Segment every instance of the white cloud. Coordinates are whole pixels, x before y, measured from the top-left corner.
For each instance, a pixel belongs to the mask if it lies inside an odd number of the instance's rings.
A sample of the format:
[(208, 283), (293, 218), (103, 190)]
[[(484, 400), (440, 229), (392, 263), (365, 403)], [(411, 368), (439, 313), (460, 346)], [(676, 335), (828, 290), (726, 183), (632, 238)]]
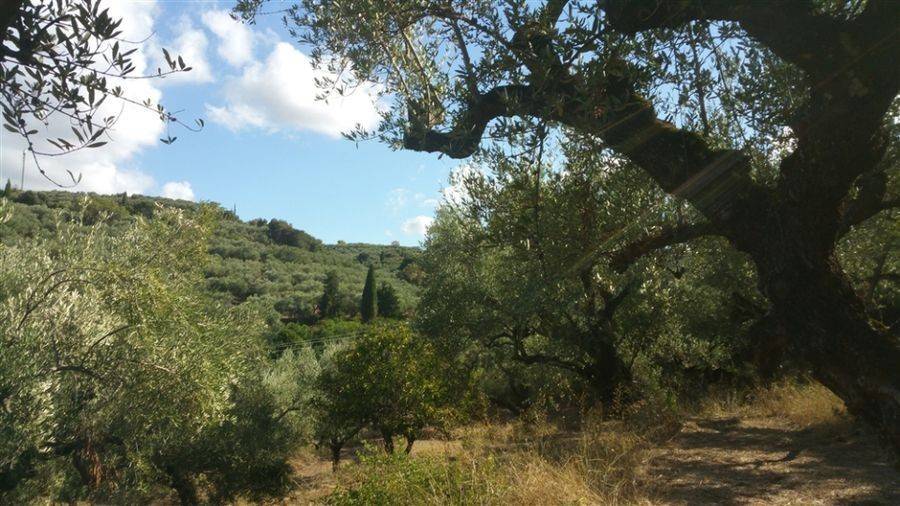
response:
[(186, 181), (171, 181), (173, 182), (168, 182), (163, 185), (161, 195), (166, 198), (193, 201), (195, 200), (195, 195), (190, 183)]
[(432, 209), (436, 208), (439, 203), (438, 199), (430, 197), (423, 193), (418, 192), (413, 195), (407, 188), (395, 188), (389, 192), (386, 202), (386, 207), (395, 214), (399, 213), (404, 209), (411, 205), (415, 206), (419, 208)]
[[(49, 177), (61, 183), (71, 183), (67, 170), (82, 176), (81, 182), (72, 189), (76, 191), (147, 193), (154, 187), (153, 178), (132, 165), (132, 157), (143, 149), (156, 144), (165, 127), (156, 114), (136, 106), (126, 105), (110, 97), (94, 117), (100, 118), (121, 113), (118, 122), (108, 132), (108, 144), (100, 148), (86, 149), (64, 156), (40, 159), (41, 166)], [(121, 38), (127, 40), (143, 40), (154, 31), (154, 20), (158, 13), (156, 2), (109, 2), (110, 14), (123, 20)], [(21, 179), (22, 155), (25, 144), (23, 139), (4, 130), (0, 137), (0, 170), (3, 180), (9, 178), (18, 186)], [(140, 101), (148, 98), (153, 102), (159, 102), (163, 96), (156, 80), (137, 79), (124, 81), (109, 78), (109, 86), (122, 85), (124, 95)], [(51, 118), (49, 125), (35, 125), (41, 138), (71, 137), (69, 121), (58, 114)], [(25, 189), (57, 189), (55, 185), (39, 174), (30, 158), (25, 159)], [(155, 71), (148, 68), (148, 46), (138, 46), (138, 50), (131, 55), (135, 76)], [(40, 150), (56, 151), (47, 144), (40, 142), (35, 146)]]
[(211, 121), (221, 124), (230, 130), (235, 132), (249, 127), (263, 128), (267, 127), (268, 122), (264, 114), (252, 107), (242, 104), (233, 104), (227, 107), (218, 107), (207, 104), (206, 107), (207, 115)]
[(159, 81), (163, 84), (174, 84), (207, 83), (214, 80), (211, 68), (206, 56), (207, 48), (209, 43), (205, 32), (201, 29), (195, 28), (192, 22), (187, 17), (183, 17), (177, 25), (175, 30), (179, 35), (172, 41), (165, 42), (162, 46), (155, 43), (149, 45), (148, 49), (154, 56), (153, 67), (149, 70), (154, 73), (158, 68), (165, 72), (170, 68), (165, 60), (162, 47), (166, 48), (173, 59), (182, 58), (187, 66), (192, 69), (188, 72), (183, 72), (172, 74)]
[(228, 81), (224, 87), (225, 106), (207, 105), (207, 111), (210, 119), (234, 131), (250, 128), (259, 128), (273, 131), (280, 130), (309, 130), (334, 136), (353, 129), (358, 124), (369, 129), (376, 126), (380, 119), (375, 99), (376, 93), (375, 85), (362, 85), (346, 97), (332, 97), (326, 101), (317, 99), (318, 90), (314, 81), (318, 77), (326, 76), (325, 71), (313, 68), (311, 59), (288, 43), (278, 42), (264, 62), (253, 62), (244, 67), (241, 75)]
[(423, 237), (426, 233), (428, 229), (434, 221), (433, 217), (421, 215), (407, 220), (401, 225), (401, 229), (404, 234)]
[(234, 19), (225, 10), (206, 11), (202, 16), (202, 22), (216, 35), (219, 40), (217, 52), (222, 58), (232, 66), (239, 67), (253, 60), (253, 51), (254, 39), (253, 34), (246, 25)]

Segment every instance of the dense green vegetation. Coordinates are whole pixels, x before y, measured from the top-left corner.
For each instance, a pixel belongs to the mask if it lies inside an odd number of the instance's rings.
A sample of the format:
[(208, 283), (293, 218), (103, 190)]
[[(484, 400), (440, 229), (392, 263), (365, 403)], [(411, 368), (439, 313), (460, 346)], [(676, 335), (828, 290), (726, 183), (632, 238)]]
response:
[[(499, 185), (510, 184), (492, 158), (505, 158), (531, 172), (532, 214), (539, 223), (543, 174), (562, 170), (568, 147), (646, 178), (647, 210), (654, 224), (622, 247), (632, 256), (648, 255), (702, 236), (717, 236), (746, 260), (766, 301), (757, 322), (753, 348), (763, 370), (803, 362), (814, 377), (842, 398), (854, 413), (876, 427), (900, 450), (900, 396), (885, 393), (900, 391), (900, 354), (894, 322), (875, 320), (841, 250), (853, 228), (879, 216), (896, 218), (900, 67), (893, 65), (900, 50), (900, 4), (891, 0), (732, 1), (676, 0), (549, 0), (545, 2), (416, 2), (396, 11), (380, 3), (300, 0), (283, 16), (300, 42), (313, 47), (312, 59), (323, 66), (341, 59), (354, 69), (321, 83), (327, 95), (375, 83), (388, 106), (377, 129), (348, 133), (353, 140), (376, 138), (395, 147), (463, 159), (497, 173)], [(236, 10), (250, 21), (266, 1), (241, 1)], [(674, 223), (661, 210), (673, 202), (692, 211)], [(592, 205), (587, 192), (566, 203), (576, 209)], [(597, 341), (611, 364), (615, 362), (608, 337)], [(641, 223), (647, 216), (631, 214), (626, 219)], [(607, 284), (602, 275), (589, 283)]]
[[(265, 322), (257, 305), (223, 306), (200, 289), (207, 237), (214, 217), (205, 209), (189, 220), (180, 209), (159, 209), (155, 219), (124, 225), (112, 234), (101, 225), (83, 226), (60, 221), (53, 237), (24, 240), (0, 250), (2, 306), (0, 310), (0, 392), (5, 406), (0, 428), (4, 435), (0, 472), (1, 489), (15, 502), (46, 494), (64, 502), (90, 494), (125, 502), (141, 500), (159, 483), (170, 483), (184, 502), (197, 502), (194, 481), (202, 474), (209, 480), (209, 495), (226, 499), (238, 491), (251, 494), (260, 488), (278, 488), (285, 478), (284, 456), (290, 453), (295, 437), (285, 428), (273, 426), (265, 416), (280, 409), (261, 379), (268, 367), (265, 356)], [(252, 465), (235, 467), (240, 459)]]
[[(210, 256), (203, 269), (207, 289), (225, 303), (236, 304), (258, 299), (278, 312), (281, 320), (310, 323), (316, 319), (314, 312), (322, 293), (326, 272), (333, 271), (341, 284), (333, 316), (340, 315), (351, 317), (357, 315), (368, 266), (378, 268), (378, 282), (392, 287), (399, 300), (395, 315), (411, 311), (417, 300), (417, 283), (421, 283), (421, 270), (417, 262), (419, 251), (415, 248), (358, 244), (325, 245), (319, 240), (281, 220), (253, 220), (245, 222), (236, 219), (230, 212), (221, 210), (209, 242)], [(153, 197), (119, 195), (115, 196), (92, 195), (83, 206), (85, 195), (59, 191), (51, 192), (11, 191), (12, 214), (8, 223), (4, 224), (0, 242), (11, 245), (25, 238), (51, 237), (57, 230), (57, 211), (79, 216), (88, 225), (103, 221), (103, 226), (115, 231), (125, 228), (138, 217), (153, 218), (160, 206), (182, 209), (190, 214), (198, 212), (200, 204)]]
[[(636, 486), (637, 448), (671, 439), (682, 427), (677, 418), (716, 397), (748, 398), (801, 427), (856, 415), (900, 450), (900, 226), (900, 67), (890, 65), (900, 48), (900, 3), (887, 1), (794, 3), (670, 1), (410, 2), (402, 10), (383, 2), (301, 0), (284, 15), (293, 35), (314, 45), (313, 61), (347, 61), (346, 81), (318, 83), (336, 90), (374, 81), (390, 101), (377, 132), (353, 132), (351, 139), (374, 135), (394, 146), (472, 159), (455, 177), (422, 249), (322, 242), (281, 219), (242, 221), (219, 206), (154, 198), (4, 190), (0, 202), (0, 502), (143, 503), (166, 498), (186, 504), (266, 500), (291, 492), (292, 457), (303, 454), (329, 459), (334, 472), (348, 450), (360, 458), (351, 484), (339, 483), (324, 499), (335, 504), (611, 502)], [(96, 104), (61, 85), (46, 90), (32, 71), (30, 81), (10, 69), (16, 89), (4, 94), (4, 126), (31, 140), (22, 116), (43, 117), (48, 95), (91, 111)], [(438, 439), (481, 426), (515, 430), (499, 451), (461, 447), (458, 460), (406, 456), (427, 433)], [(44, 45), (66, 36), (32, 24), (43, 8), (12, 1), (0, 14), (23, 15)], [(103, 11), (85, 7), (78, 16), (104, 29), (89, 38), (114, 39), (116, 26)], [(265, 0), (241, 0), (235, 12), (251, 22)], [(35, 104), (9, 102), (28, 83), (39, 88)], [(28, 25), (0, 18), (20, 47)], [(78, 113), (70, 119), (90, 134)]]
[[(11, 501), (92, 499), (119, 502), (142, 502), (172, 489), (183, 504), (260, 497), (281, 491), (288, 483), (288, 459), (302, 445), (321, 441), (337, 449), (362, 433), (382, 434), (389, 448), (394, 435), (406, 437), (410, 446), (424, 427), (449, 420), (453, 395), (460, 393), (442, 360), (402, 322), (382, 318), (365, 325), (357, 318), (360, 296), (346, 292), (340, 283), (343, 272), (368, 271), (371, 297), (376, 297), (374, 268), (366, 268), (359, 258), (375, 258), (382, 266), (409, 264), (413, 250), (352, 244), (335, 251), (275, 220), (276, 237), (292, 242), (283, 246), (265, 235), (270, 227), (238, 222), (214, 206), (154, 199), (25, 193), (1, 200), (3, 244), (0, 248), (0, 399), (5, 407), (0, 418), (0, 494)], [(278, 286), (275, 275), (259, 283), (263, 293), (242, 298), (219, 288), (210, 271), (237, 259), (219, 256), (223, 242), (258, 253), (256, 269), (291, 271), (303, 287), (303, 275), (329, 267), (321, 295), (294, 293), (289, 307), (275, 297), (291, 288)], [(399, 315), (395, 286), (406, 282), (395, 278), (379, 289), (387, 311)], [(307, 307), (319, 299), (337, 302), (325, 319)], [(321, 261), (308, 270), (302, 259)], [(278, 251), (294, 254), (287, 260), (277, 257)], [(134, 215), (133, 209), (147, 209), (147, 214)], [(256, 234), (256, 242), (238, 233)]]

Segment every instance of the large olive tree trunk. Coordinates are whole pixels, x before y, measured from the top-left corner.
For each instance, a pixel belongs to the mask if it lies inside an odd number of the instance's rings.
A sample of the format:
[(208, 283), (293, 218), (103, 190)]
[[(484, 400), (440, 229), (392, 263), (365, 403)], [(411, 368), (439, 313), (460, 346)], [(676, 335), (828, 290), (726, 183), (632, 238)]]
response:
[(872, 325), (866, 315), (863, 304), (848, 282), (836, 261), (809, 262), (808, 258), (786, 262), (782, 251), (781, 255), (757, 260), (762, 286), (772, 302), (773, 316), (789, 338), (786, 353), (810, 366), (814, 377), (843, 400), (851, 413), (880, 429), (884, 437), (900, 450), (900, 345), (897, 338)]
[[(576, 67), (566, 60), (564, 43), (536, 34), (531, 22), (516, 31), (512, 41), (529, 41), (511, 50), (533, 69), (519, 81), (497, 84), (466, 99), (467, 107), (445, 128), (431, 128), (428, 119), (412, 115), (403, 146), (418, 151), (441, 152), (455, 158), (469, 157), (478, 149), (489, 123), (497, 118), (529, 116), (556, 123), (604, 140), (604, 148), (611, 148), (647, 172), (666, 193), (690, 201), (708, 220), (715, 232), (755, 259), (763, 288), (775, 310), (773, 317), (784, 329), (786, 352), (809, 363), (817, 378), (839, 395), (853, 412), (876, 425), (900, 452), (900, 355), (897, 340), (867, 323), (861, 304), (834, 261), (833, 248), (848, 224), (857, 223), (883, 208), (883, 185), (863, 185), (861, 179), (878, 175), (890, 138), (888, 113), (900, 90), (900, 67), (895, 63), (900, 50), (900, 3), (895, 0), (869, 0), (861, 11), (849, 18), (825, 13), (816, 2), (739, 0), (608, 0), (598, 3), (611, 30), (628, 37), (660, 29), (681, 29), (693, 22), (737, 23), (751, 38), (802, 74), (806, 95), (787, 122), (796, 140), (795, 150), (781, 161), (776, 185), (761, 184), (753, 178), (754, 161), (741, 149), (722, 149), (707, 136), (662, 119), (642, 89), (639, 70), (626, 58), (613, 57)], [(542, 28), (552, 35), (567, 2), (546, 2)], [(685, 239), (687, 235), (671, 232), (642, 242), (635, 252)], [(749, 110), (761, 110), (762, 103), (747, 102)]]

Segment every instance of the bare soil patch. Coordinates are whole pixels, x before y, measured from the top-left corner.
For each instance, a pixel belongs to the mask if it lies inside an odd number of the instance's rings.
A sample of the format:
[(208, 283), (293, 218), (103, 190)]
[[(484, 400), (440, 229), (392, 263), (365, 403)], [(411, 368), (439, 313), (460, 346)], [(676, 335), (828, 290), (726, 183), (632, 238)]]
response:
[(900, 473), (894, 456), (876, 437), (860, 427), (850, 426), (837, 430), (827, 427), (799, 427), (786, 418), (772, 417), (743, 418), (723, 417), (689, 419), (679, 433), (663, 446), (651, 450), (643, 479), (655, 501), (661, 504), (774, 505), (900, 505)]

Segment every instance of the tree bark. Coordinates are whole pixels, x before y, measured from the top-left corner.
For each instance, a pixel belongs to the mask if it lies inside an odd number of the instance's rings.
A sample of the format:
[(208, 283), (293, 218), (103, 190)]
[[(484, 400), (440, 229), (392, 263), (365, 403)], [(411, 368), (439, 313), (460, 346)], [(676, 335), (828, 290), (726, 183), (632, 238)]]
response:
[(604, 339), (595, 344), (591, 354), (594, 361), (590, 368), (586, 372), (586, 377), (595, 393), (599, 397), (599, 401), (607, 408), (613, 407), (617, 400), (617, 393), (631, 382), (631, 369), (622, 358), (613, 344)]
[(815, 378), (841, 398), (852, 414), (880, 429), (883, 435), (895, 448), (900, 449), (900, 345), (897, 338), (872, 326), (868, 320), (863, 303), (854, 291), (835, 260), (811, 263), (807, 261), (785, 262), (783, 256), (757, 260), (763, 288), (771, 300), (774, 315), (791, 338), (787, 343), (788, 353), (809, 365)]
[(24, 3), (24, 0), (6, 0), (0, 3), (0, 46), (6, 41), (7, 31), (11, 25), (15, 22), (21, 8)]
[(385, 450), (388, 454), (393, 454), (394, 452), (393, 434), (386, 430), (382, 429), (381, 432), (383, 439), (383, 443)]
[(195, 505), (200, 503), (196, 488), (192, 480), (182, 472), (176, 469), (171, 466), (167, 466), (166, 471), (170, 478), (171, 482), (171, 486), (177, 493), (180, 503), (185, 506)]
[(343, 446), (343, 442), (339, 442), (332, 440), (329, 446), (331, 451), (332, 471), (335, 472), (338, 468), (341, 456), (341, 450)]

